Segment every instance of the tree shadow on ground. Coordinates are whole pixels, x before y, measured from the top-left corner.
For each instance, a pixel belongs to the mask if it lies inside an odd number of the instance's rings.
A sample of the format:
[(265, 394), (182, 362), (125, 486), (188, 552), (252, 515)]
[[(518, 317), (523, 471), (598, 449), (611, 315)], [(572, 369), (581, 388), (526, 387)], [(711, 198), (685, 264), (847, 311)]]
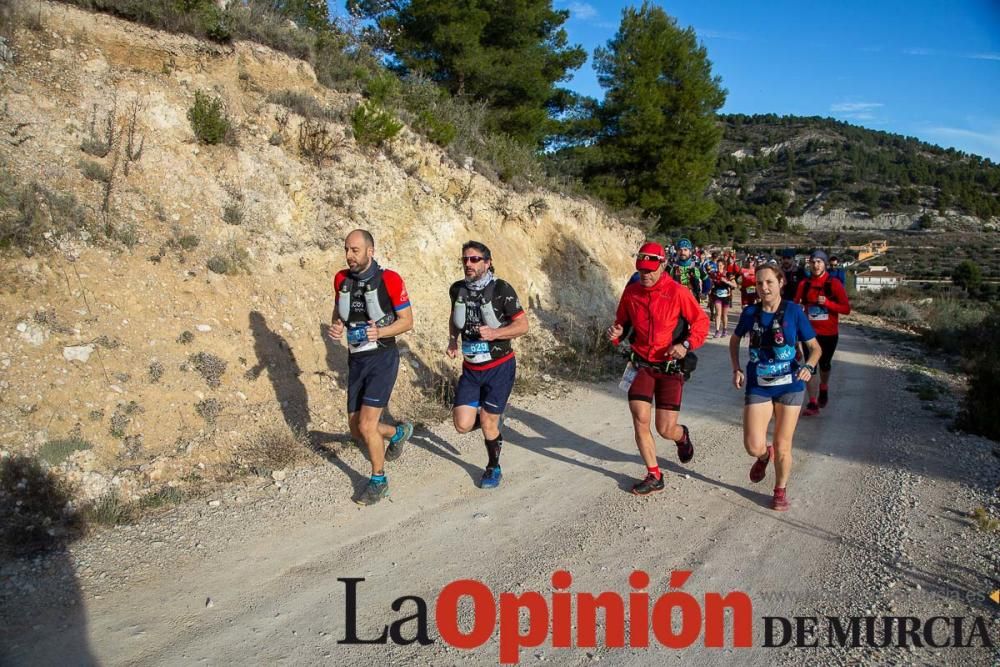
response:
[(69, 546), (84, 534), (84, 525), (79, 515), (66, 512), (72, 493), (59, 478), (28, 457), (14, 456), (0, 461), (0, 583), (0, 665), (38, 665), (42, 664), (93, 665), (99, 664), (89, 647), (86, 611)]

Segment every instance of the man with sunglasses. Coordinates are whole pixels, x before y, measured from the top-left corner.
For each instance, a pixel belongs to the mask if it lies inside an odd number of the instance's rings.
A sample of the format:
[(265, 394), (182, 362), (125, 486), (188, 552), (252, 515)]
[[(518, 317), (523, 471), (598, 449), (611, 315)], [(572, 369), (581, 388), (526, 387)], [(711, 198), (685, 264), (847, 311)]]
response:
[(689, 289), (664, 274), (665, 252), (660, 244), (648, 242), (641, 247), (635, 264), (641, 278), (626, 287), (620, 300), (614, 323), (606, 332), (608, 339), (616, 346), (621, 342), (624, 332), (630, 328), (631, 360), (638, 370), (628, 389), (628, 397), (637, 446), (647, 469), (647, 476), (633, 486), (632, 492), (637, 495), (644, 495), (664, 489), (663, 477), (657, 462), (656, 447), (650, 428), (653, 404), (655, 399), (655, 428), (662, 437), (676, 442), (680, 462), (687, 463), (693, 459), (694, 449), (687, 426), (678, 424), (684, 378), (680, 361), (692, 350), (701, 346), (707, 337), (709, 326), (708, 318)]
[(374, 258), (374, 239), (366, 229), (353, 230), (346, 238), (344, 245), (348, 268), (338, 272), (334, 279), (334, 291), (337, 301), (328, 335), (339, 341), (346, 331), (348, 348), (348, 405), (349, 425), (353, 437), (367, 446), (372, 471), (369, 483), (355, 502), (369, 506), (389, 495), (388, 481), (384, 471), (384, 462), (396, 460), (402, 453), (404, 444), (413, 433), (413, 423), (406, 422), (391, 426), (381, 423), (381, 416), (388, 403), (397, 377), (400, 358), (395, 337), (412, 329), (413, 317), (407, 291), (402, 279), (396, 272), (381, 268)]
[(456, 391), (453, 412), (453, 422), (458, 433), (467, 433), (478, 427), (482, 429), (488, 461), (479, 486), (484, 489), (497, 488), (502, 478), (500, 457), (503, 441), (500, 430), (501, 420), (515, 381), (516, 362), (510, 341), (528, 332), (528, 320), (515, 291), (509, 283), (495, 277), (490, 250), (486, 245), (476, 241), (469, 241), (463, 245), (461, 259), (465, 278), (456, 282), (450, 288), (452, 315), (449, 324), (448, 356), (455, 359), (461, 350), (463, 369)]

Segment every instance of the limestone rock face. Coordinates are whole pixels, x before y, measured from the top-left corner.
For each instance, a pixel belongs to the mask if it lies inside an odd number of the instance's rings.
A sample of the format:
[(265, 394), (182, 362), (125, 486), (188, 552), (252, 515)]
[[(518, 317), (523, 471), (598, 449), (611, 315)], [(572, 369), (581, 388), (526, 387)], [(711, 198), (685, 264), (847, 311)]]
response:
[[(215, 45), (42, 0), (30, 4), (45, 30), (17, 29), (5, 47), (18, 55), (0, 71), (3, 136), (32, 138), (0, 142), (0, 166), (19, 184), (35, 183), (63, 199), (47, 198), (43, 215), (66, 220), (71, 195), (90, 220), (85, 229), (53, 238), (29, 257), (4, 251), (0, 310), (6, 331), (0, 337), (0, 378), (6, 399), (0, 402), (0, 431), (15, 450), (34, 448), (32, 434), (44, 428), (51, 438), (74, 431), (95, 446), (92, 472), (109, 479), (125, 467), (163, 482), (232, 462), (250, 434), (275, 423), (285, 428), (340, 433), (345, 430), (346, 348), (325, 334), (334, 306), (331, 279), (344, 265), (342, 242), (351, 229), (368, 228), (376, 239), (376, 259), (404, 276), (413, 306), (415, 330), (399, 339), (404, 361), (391, 405), (393, 416), (440, 417), (446, 385), (458, 375), (458, 363), (446, 358), (449, 284), (461, 277), (461, 243), (474, 238), (491, 247), (497, 274), (513, 285), (530, 316), (531, 333), (515, 343), (522, 373), (541, 375), (550, 357), (575, 354), (578, 344), (609, 324), (643, 234), (586, 200), (541, 190), (517, 192), (490, 180), (406, 128), (381, 152), (359, 148), (345, 125), (329, 120), (327, 129), (339, 141), (336, 155), (320, 163), (302, 156), (297, 138), (304, 119), (267, 98), (285, 90), (311, 95), (335, 117), (347, 118), (358, 97), (322, 88), (308, 64), (256, 44)], [(197, 90), (220, 97), (237, 130), (234, 145), (198, 145), (186, 116)], [(132, 161), (80, 150), (112, 112), (123, 129), (133, 104), (142, 153)], [(113, 176), (105, 206), (105, 186), (83, 162), (95, 163)], [(149, 465), (165, 457), (178, 465)]]

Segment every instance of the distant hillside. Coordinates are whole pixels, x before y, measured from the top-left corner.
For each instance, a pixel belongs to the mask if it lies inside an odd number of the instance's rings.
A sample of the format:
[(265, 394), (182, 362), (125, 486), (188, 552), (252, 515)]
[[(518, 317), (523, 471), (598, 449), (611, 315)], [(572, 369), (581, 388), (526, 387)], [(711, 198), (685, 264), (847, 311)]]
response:
[(811, 230), (878, 228), (882, 229), (929, 228), (937, 226), (959, 226), (972, 229), (996, 222), (1000, 214), (1000, 167), (988, 159), (930, 145), (910, 137), (862, 128), (828, 118), (764, 115), (720, 115), (725, 128), (715, 183), (716, 197), (721, 209), (712, 226), (716, 232), (728, 228), (743, 237), (742, 228), (781, 231), (798, 226)]

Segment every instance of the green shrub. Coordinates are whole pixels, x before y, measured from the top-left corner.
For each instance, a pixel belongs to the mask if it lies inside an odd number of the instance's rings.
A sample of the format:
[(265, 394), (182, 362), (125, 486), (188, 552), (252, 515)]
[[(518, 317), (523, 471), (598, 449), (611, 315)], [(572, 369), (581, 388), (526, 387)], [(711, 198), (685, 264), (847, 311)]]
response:
[(914, 324), (922, 321), (922, 316), (920, 310), (914, 304), (907, 301), (887, 300), (883, 300), (877, 304), (874, 310), (877, 315), (905, 324)]
[(928, 306), (925, 317), (927, 328), (923, 333), (923, 338), (926, 343), (936, 348), (949, 349), (956, 352), (960, 351), (968, 338), (982, 338), (978, 335), (970, 335), (980, 328), (986, 314), (979, 303), (963, 299), (940, 298), (935, 300)]
[(302, 155), (319, 165), (328, 160), (335, 159), (337, 155), (337, 150), (343, 146), (345, 140), (343, 136), (337, 136), (327, 123), (318, 119), (308, 119), (299, 125), (298, 146)]
[(1000, 343), (1000, 310), (995, 309), (974, 328), (965, 331), (963, 337), (951, 340), (953, 345), (960, 344), (969, 379), (969, 385), (957, 423), (959, 427), (966, 431), (984, 436), (996, 441), (1000, 441), (1000, 359), (995, 352)]
[(92, 449), (93, 445), (80, 437), (72, 435), (66, 438), (51, 440), (48, 441), (38, 450), (37, 457), (51, 466), (55, 466), (59, 465), (65, 461), (73, 454), (78, 451), (83, 451)]
[(200, 352), (189, 356), (188, 362), (205, 380), (209, 387), (214, 388), (218, 388), (221, 384), (221, 379), (227, 367), (227, 362), (214, 354), (204, 352)]
[(282, 106), (306, 118), (312, 118), (334, 120), (336, 115), (322, 105), (316, 98), (309, 94), (290, 90), (284, 90), (279, 92), (269, 94), (267, 98), (268, 102)]
[(165, 367), (163, 363), (157, 360), (153, 360), (150, 364), (147, 370), (150, 384), (157, 384), (165, 372)]
[(134, 523), (138, 518), (138, 507), (122, 499), (117, 490), (111, 490), (84, 507), (82, 513), (88, 523), (109, 526), (113, 526)]
[(244, 220), (244, 208), (242, 202), (235, 202), (225, 205), (223, 211), (223, 220), (228, 224), (238, 226), (242, 224)]
[(14, 177), (0, 166), (0, 249), (17, 248), (29, 256), (40, 250), (53, 247), (58, 239), (85, 231), (90, 226), (86, 211), (72, 194), (63, 194), (52, 191), (35, 181), (20, 187)]
[(351, 116), (352, 127), (356, 141), (362, 146), (373, 146), (377, 147), (392, 139), (403, 127), (402, 123), (395, 119), (390, 113), (379, 107), (367, 104), (360, 104), (355, 109)]
[(176, 505), (184, 501), (186, 496), (184, 492), (180, 488), (167, 486), (164, 486), (154, 492), (143, 496), (138, 502), (139, 509), (144, 510), (155, 509), (167, 506)]
[(198, 236), (194, 235), (183, 235), (176, 240), (179, 247), (185, 250), (190, 250), (198, 247), (200, 240)]
[(458, 130), (452, 123), (439, 119), (430, 110), (426, 110), (419, 113), (416, 122), (415, 129), (425, 135), (429, 140), (438, 145), (444, 147), (449, 145), (455, 139)]
[(212, 97), (201, 91), (195, 91), (195, 104), (188, 110), (187, 115), (195, 135), (199, 142), (212, 145), (221, 143), (232, 134), (232, 126), (226, 114), (221, 97)]
[(364, 85), (364, 95), (372, 104), (385, 107), (395, 104), (402, 92), (402, 86), (399, 78), (390, 72), (383, 72), (376, 73), (368, 78)]
[(195, 409), (196, 413), (205, 420), (208, 425), (215, 425), (218, 416), (222, 413), (222, 406), (221, 402), (214, 398), (208, 398), (195, 403)]
[(80, 160), (78, 165), (83, 175), (90, 180), (106, 183), (111, 180), (110, 174), (104, 166), (92, 160)]
[(215, 255), (208, 259), (206, 264), (207, 268), (214, 273), (223, 275), (232, 272), (233, 269), (226, 258), (220, 255)]
[(236, 462), (239, 467), (247, 472), (261, 476), (268, 476), (272, 471), (288, 468), (304, 459), (310, 450), (308, 436), (293, 429), (283, 423), (266, 425), (248, 435), (238, 446), (236, 454)]

